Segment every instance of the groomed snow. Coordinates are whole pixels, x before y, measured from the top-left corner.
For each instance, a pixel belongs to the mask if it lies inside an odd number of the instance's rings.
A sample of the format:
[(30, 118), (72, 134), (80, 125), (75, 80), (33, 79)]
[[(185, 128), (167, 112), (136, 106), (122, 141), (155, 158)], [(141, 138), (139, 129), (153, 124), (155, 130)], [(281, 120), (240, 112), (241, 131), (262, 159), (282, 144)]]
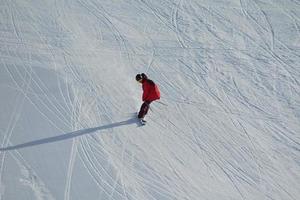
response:
[[(67, 1), (51, 0), (7, 0), (0, 3), (0, 200), (92, 200), (96, 199), (119, 200), (295, 200), (300, 198), (300, 3), (296, 0), (89, 0)], [(159, 102), (154, 102), (147, 117), (147, 125), (141, 127), (134, 118), (141, 104), (141, 86), (135, 80), (135, 74), (145, 73), (160, 86), (162, 97)]]

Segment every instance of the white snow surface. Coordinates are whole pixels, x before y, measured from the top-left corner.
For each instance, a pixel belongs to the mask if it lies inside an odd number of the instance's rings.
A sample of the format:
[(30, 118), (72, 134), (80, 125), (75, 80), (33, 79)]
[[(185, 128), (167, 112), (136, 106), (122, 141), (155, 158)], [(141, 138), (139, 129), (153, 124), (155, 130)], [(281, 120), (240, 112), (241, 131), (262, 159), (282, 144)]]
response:
[[(2, 0), (0, 7), (0, 200), (93, 200), (98, 199), (121, 200), (300, 200), (300, 0), (65, 0)], [(161, 89), (161, 100), (151, 104), (146, 126), (139, 126), (135, 116), (141, 104), (142, 86), (135, 81), (135, 74), (145, 72)]]

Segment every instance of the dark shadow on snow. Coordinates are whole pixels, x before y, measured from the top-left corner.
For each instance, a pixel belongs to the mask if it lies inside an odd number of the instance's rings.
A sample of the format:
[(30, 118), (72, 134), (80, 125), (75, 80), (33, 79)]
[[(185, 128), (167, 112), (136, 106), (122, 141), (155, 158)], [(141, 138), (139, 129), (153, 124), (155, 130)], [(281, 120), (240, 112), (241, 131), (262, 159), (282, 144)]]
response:
[(137, 118), (132, 118), (127, 120), (110, 124), (92, 128), (83, 129), (68, 133), (61, 135), (50, 137), (33, 141), (28, 142), (21, 144), (0, 148), (0, 151), (4, 151), (15, 150), (23, 148), (35, 146), (44, 144), (57, 142), (60, 141), (66, 140), (84, 135), (92, 133), (98, 131), (113, 128), (122, 126), (136, 123), (139, 127), (140, 124)]

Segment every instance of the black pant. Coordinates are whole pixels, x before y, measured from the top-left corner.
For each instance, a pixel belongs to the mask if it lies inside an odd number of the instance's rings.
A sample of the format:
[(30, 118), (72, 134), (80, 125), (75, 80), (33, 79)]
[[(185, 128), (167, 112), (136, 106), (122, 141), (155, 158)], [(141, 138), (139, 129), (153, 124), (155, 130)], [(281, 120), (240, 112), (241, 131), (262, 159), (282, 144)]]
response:
[(138, 118), (144, 118), (148, 111), (149, 110), (151, 101), (145, 101), (141, 106), (138, 116)]

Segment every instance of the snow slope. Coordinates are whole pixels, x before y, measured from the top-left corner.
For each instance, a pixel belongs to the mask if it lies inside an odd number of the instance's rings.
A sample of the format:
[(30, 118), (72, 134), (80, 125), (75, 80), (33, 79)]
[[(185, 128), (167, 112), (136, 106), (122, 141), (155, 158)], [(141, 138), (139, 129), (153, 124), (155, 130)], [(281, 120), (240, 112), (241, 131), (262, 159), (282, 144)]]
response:
[[(297, 0), (143, 0), (83, 0), (71, 1), (5, 0), (0, 2), (0, 194), (0, 200), (34, 199), (41, 200), (51, 199), (76, 200), (88, 199), (135, 200), (213, 200), (254, 199), (293, 200), (300, 199), (300, 4)], [(134, 79), (135, 75), (143, 71), (161, 87), (162, 101), (153, 103), (145, 126), (139, 127), (134, 117), (141, 103), (141, 87)]]

